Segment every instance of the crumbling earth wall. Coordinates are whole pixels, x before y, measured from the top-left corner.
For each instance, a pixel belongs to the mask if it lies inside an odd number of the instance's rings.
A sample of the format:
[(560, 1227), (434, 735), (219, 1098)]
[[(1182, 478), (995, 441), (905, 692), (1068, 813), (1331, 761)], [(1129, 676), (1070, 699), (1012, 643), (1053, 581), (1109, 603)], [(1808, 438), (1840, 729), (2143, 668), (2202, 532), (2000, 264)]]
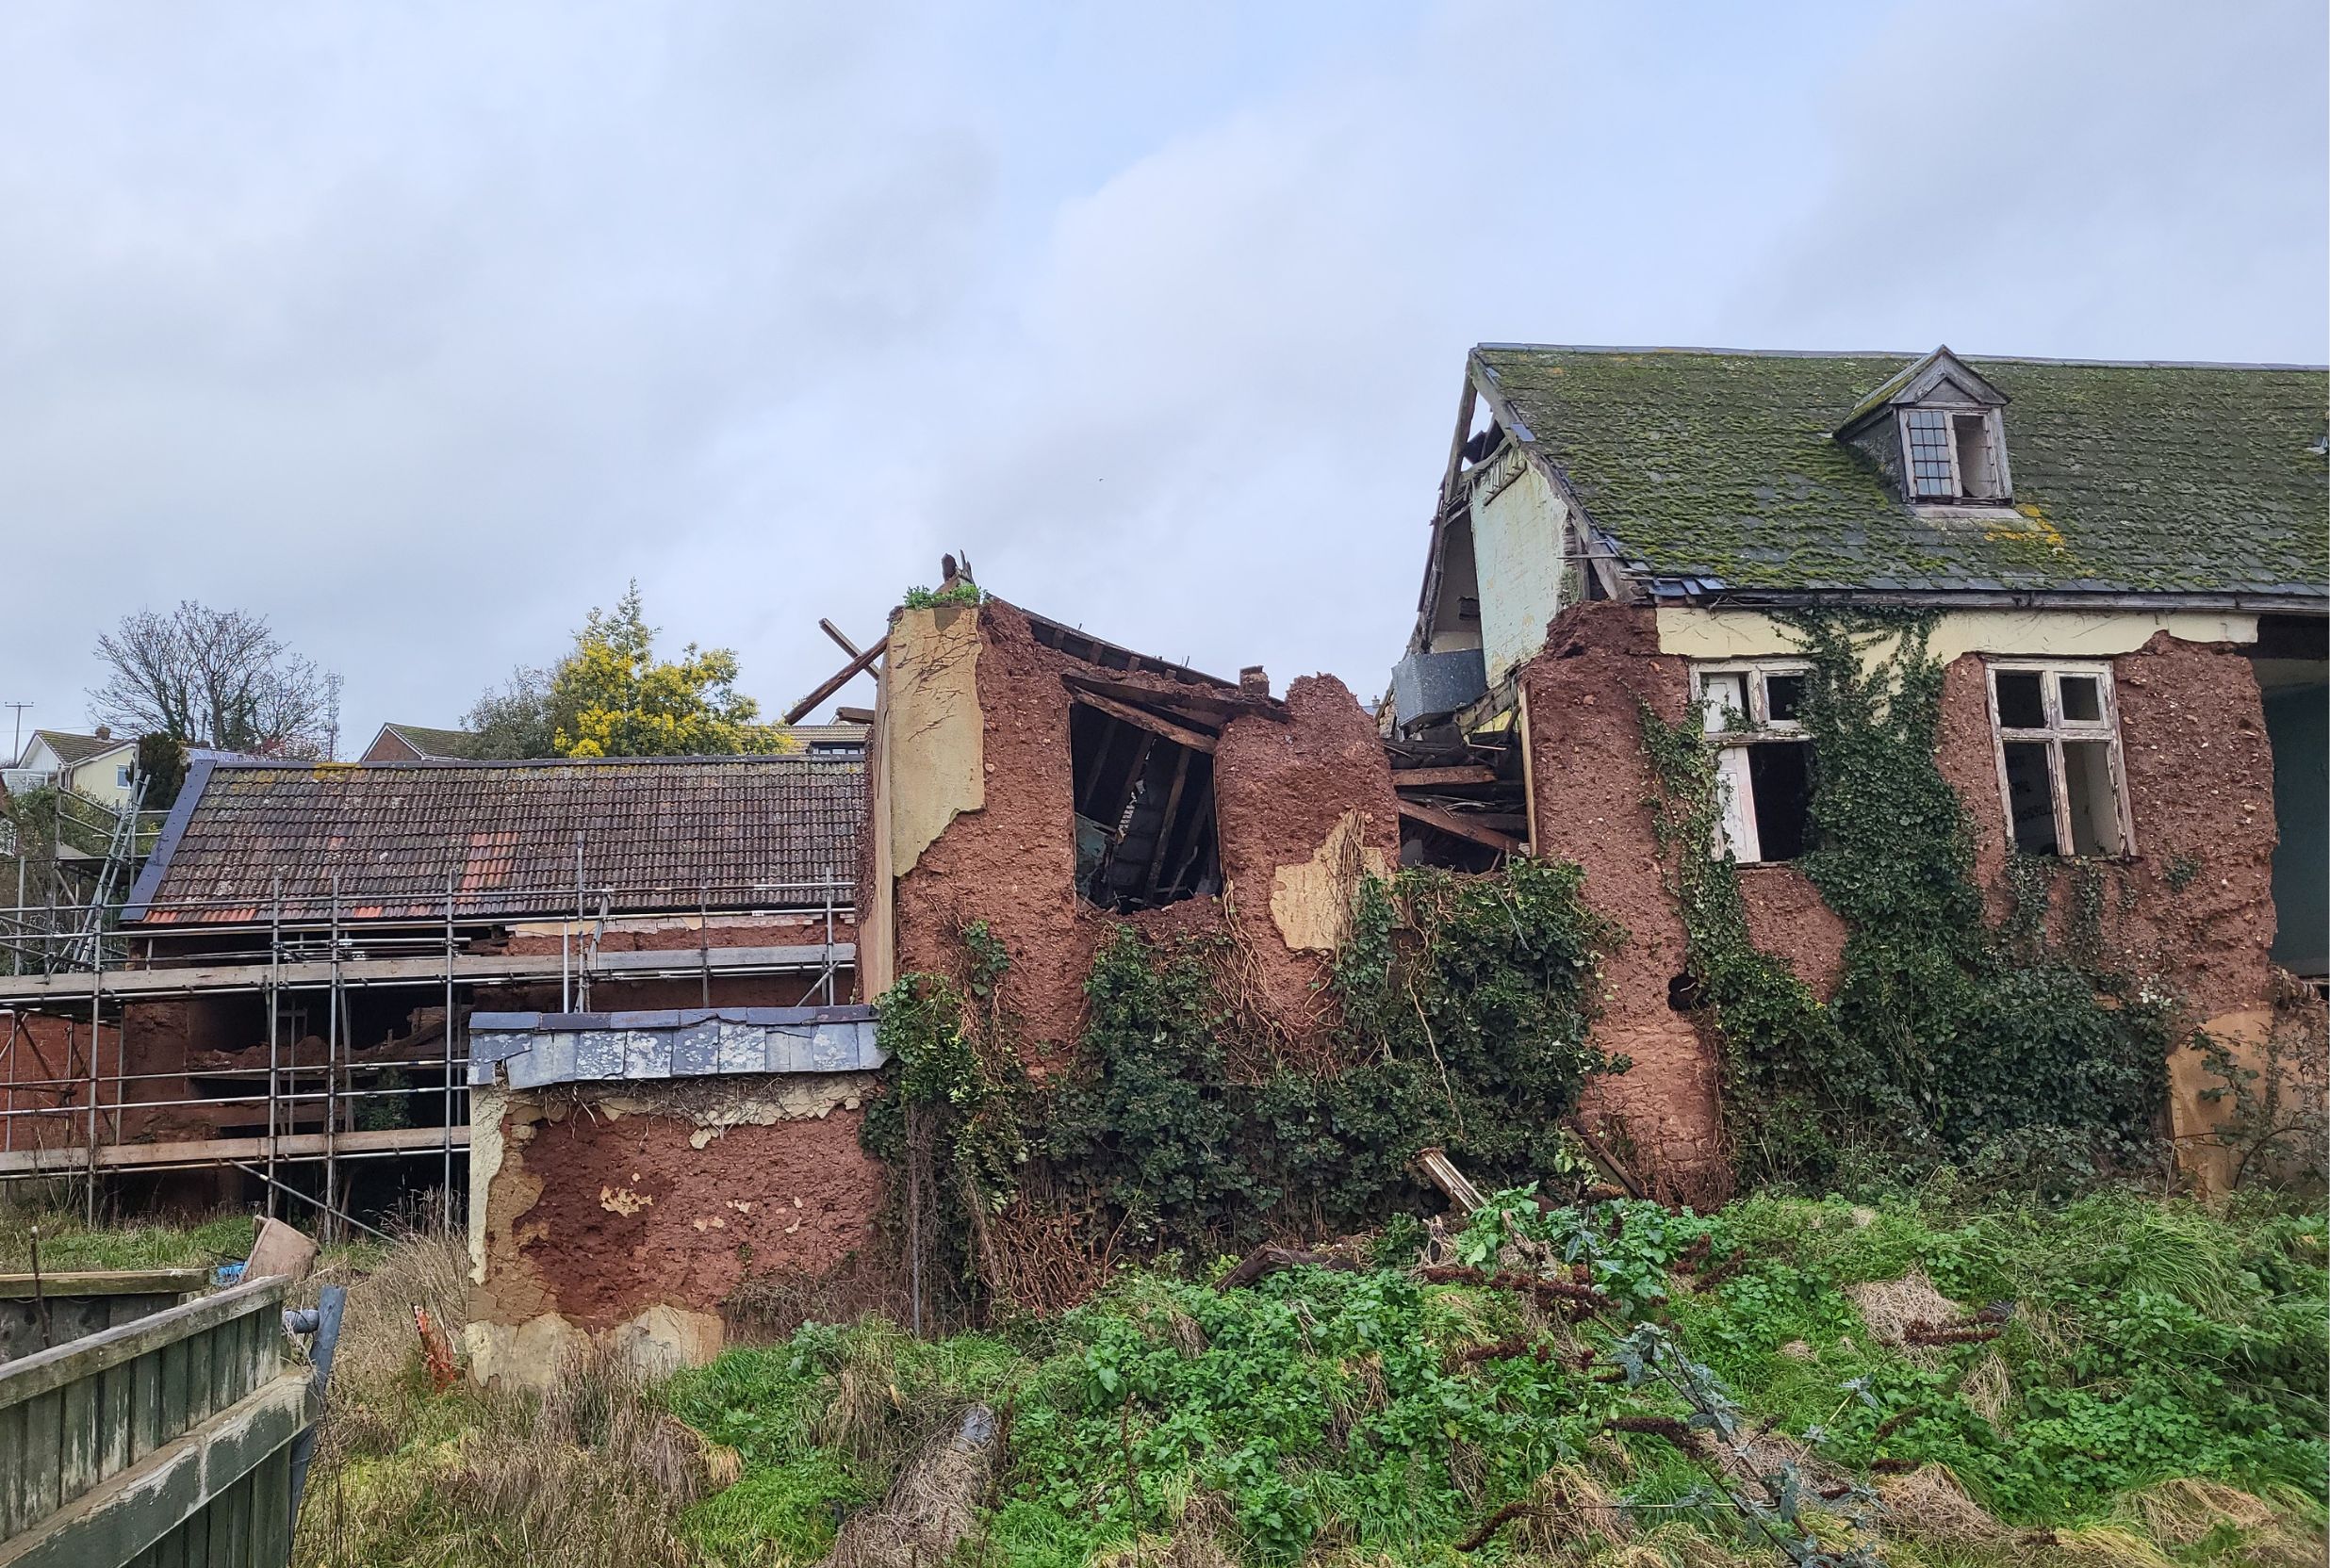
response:
[(746, 1075), (683, 1083), (571, 1086), (550, 1090), (473, 1090), (470, 1229), (472, 1281), (467, 1343), (477, 1380), (538, 1387), (584, 1344), (610, 1347), (651, 1370), (701, 1363), (718, 1351), (728, 1334), (724, 1307), (748, 1278), (783, 1279), (808, 1286), (846, 1277), (870, 1297), (886, 1279), (873, 1244), (884, 1187), (880, 1166), (859, 1146), (871, 1073)]
[[(1679, 724), (1689, 703), (1687, 661), (1660, 651), (1654, 611), (1603, 600), (1574, 605), (1551, 622), (1546, 651), (1525, 668), (1537, 852), (1583, 865), (1588, 903), (1627, 928), (1630, 938), (1610, 962), (1599, 1045), (1633, 1059), (1632, 1071), (1596, 1084), (1586, 1112), (1618, 1124), (1661, 1186), (1677, 1197), (1718, 1198), (1729, 1179), (1720, 1129), (1720, 1047), (1687, 1011), (1685, 931), (1663, 883), (1650, 806), (1656, 791), (1641, 738), (1639, 706)], [(2112, 659), (2136, 854), (2101, 865), (2103, 964), (2169, 986), (2185, 1003), (2190, 1023), (2239, 1040), (2267, 1026), (2273, 1000), (2273, 763), (2255, 672), (2236, 645), (2181, 642), (2161, 631), (2138, 650)], [(1946, 666), (1937, 763), (1964, 803), (1976, 850), (1976, 875), (1994, 922), (2008, 914), (2008, 844), (1982, 657), (1967, 653)], [(1827, 1000), (1841, 972), (1846, 929), (1796, 866), (1743, 866), (1740, 888), (1752, 938)], [(2071, 878), (2058, 876), (2053, 928), (2059, 939), (2073, 934)]]
[[(1096, 666), (1039, 643), (1018, 609), (992, 598), (976, 611), (977, 806), (958, 811), (894, 877), (894, 972), (960, 970), (962, 927), (982, 920), (1011, 957), (1005, 995), (1033, 1074), (1062, 1067), (1079, 1034), (1084, 984), (1098, 948), (1120, 923), (1158, 940), (1177, 936), (1227, 936), (1231, 996), (1289, 1052), (1320, 1050), (1326, 1021), (1319, 990), (1326, 954), (1311, 944), (1343, 909), (1358, 869), (1386, 870), (1397, 861), (1398, 820), (1388, 764), (1371, 721), (1339, 681), (1324, 675), (1295, 680), (1277, 718), (1252, 711), (1227, 719), (1213, 755), (1222, 892), (1123, 916), (1091, 906), (1076, 893), (1070, 673), (1172, 694), (1190, 690), (1168, 677)], [(890, 792), (914, 788), (915, 737), (892, 727), (878, 741)], [(925, 632), (907, 611), (893, 625), (894, 646)], [(882, 896), (870, 878), (865, 898)]]

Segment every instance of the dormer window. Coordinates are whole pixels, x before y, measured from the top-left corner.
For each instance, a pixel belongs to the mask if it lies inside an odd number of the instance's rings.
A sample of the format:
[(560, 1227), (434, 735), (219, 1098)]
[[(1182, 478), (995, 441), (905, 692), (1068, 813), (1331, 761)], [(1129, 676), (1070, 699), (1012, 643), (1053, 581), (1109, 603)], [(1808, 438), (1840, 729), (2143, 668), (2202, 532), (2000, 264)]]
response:
[(2006, 493), (1994, 428), (1995, 411), (1913, 407), (1901, 411), (1902, 437), (1912, 498), (1922, 501), (2003, 498)]
[(2006, 396), (1944, 348), (1903, 368), (1862, 400), (1835, 433), (1858, 447), (1898, 482), (1903, 497), (1913, 503), (2005, 502), (2012, 490), (2001, 420)]

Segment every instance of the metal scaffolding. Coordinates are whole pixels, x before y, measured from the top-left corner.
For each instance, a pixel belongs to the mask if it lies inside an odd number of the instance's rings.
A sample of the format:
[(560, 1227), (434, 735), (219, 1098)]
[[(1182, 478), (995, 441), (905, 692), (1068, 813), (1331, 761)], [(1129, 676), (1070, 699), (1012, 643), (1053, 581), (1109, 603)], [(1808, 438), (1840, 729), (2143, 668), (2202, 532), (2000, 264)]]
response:
[[(268, 1213), (274, 1214), (288, 1167), (320, 1165), (327, 1231), (335, 1225), (351, 1161), (436, 1158), (444, 1188), (454, 1186), (454, 1153), (468, 1145), (467, 1000), (483, 987), (558, 985), (561, 1011), (587, 1011), (593, 984), (698, 980), (700, 1001), (711, 1006), (714, 978), (810, 974), (802, 1000), (832, 1002), (856, 953), (839, 928), (856, 915), (850, 883), (706, 884), (681, 891), (586, 884), (579, 852), (572, 888), (464, 891), (450, 876), (440, 896), (385, 916), (376, 894), (352, 908), (336, 879), (322, 897), (273, 894), (263, 911), (241, 901), (183, 901), (148, 909), (148, 922), (75, 951), (49, 940), (37, 908), (0, 909), (0, 950), (38, 952), (39, 969), (1, 975), (0, 1178), (80, 1178), (91, 1215), (107, 1172), (237, 1168), (262, 1179)], [(123, 1021), (139, 1006), (237, 994), (256, 998), (265, 1021), (232, 1064), (130, 1072)], [(384, 989), (441, 997), (434, 1051), (422, 1055), (424, 1008), (413, 1008), (414, 1035), (360, 1044), (352, 1026), (351, 993)], [(766, 922), (811, 925), (820, 939), (781, 946), (714, 945), (714, 920), (741, 928)], [(62, 1021), (61, 1060), (47, 1062), (33, 1038), (36, 1018)], [(635, 944), (641, 925), (694, 939), (684, 945)], [(321, 1012), (320, 1061), (298, 1048)], [(558, 952), (509, 951), (545, 939), (555, 923)], [(608, 946), (610, 931), (627, 924), (634, 945)]]

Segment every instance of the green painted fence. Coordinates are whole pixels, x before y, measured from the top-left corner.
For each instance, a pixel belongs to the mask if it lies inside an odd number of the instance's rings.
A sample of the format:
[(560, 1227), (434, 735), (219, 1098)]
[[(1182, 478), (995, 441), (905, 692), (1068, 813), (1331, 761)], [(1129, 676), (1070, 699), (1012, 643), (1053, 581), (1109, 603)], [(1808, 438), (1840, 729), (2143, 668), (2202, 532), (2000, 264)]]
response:
[(282, 1305), (289, 1282), (265, 1278), (0, 1365), (0, 1568), (281, 1568), (289, 1561), (292, 1528), (291, 1444), (311, 1422), (308, 1371), (284, 1367)]

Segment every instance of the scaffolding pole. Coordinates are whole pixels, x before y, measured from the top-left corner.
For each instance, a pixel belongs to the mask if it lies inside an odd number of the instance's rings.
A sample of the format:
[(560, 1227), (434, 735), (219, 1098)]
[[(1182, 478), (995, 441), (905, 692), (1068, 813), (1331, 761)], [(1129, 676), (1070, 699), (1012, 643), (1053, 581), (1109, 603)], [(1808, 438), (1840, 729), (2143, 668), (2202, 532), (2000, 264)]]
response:
[(266, 1181), (266, 1213), (271, 1219), (276, 1216), (277, 1169), (279, 1146), (279, 1118), (281, 1111), (280, 1044), (281, 996), (278, 985), (281, 960), (281, 878), (272, 878), (271, 902), (270, 961), (265, 991), (268, 1019), (268, 1085)]
[(333, 1219), (337, 1204), (338, 1064), (343, 999), (340, 978), (341, 953), (339, 879), (336, 872), (332, 878), (332, 897), (329, 933), (331, 972), (328, 1003), (328, 1025), (325, 1073), (325, 1194), (323, 1229), (326, 1242), (338, 1240)]
[(444, 1012), (442, 1023), (443, 1165), (442, 1187), (445, 1220), (449, 1230), (454, 1228), (452, 1194), (452, 1140), (454, 993), (453, 960), (455, 939), (454, 912), (455, 876), (449, 869), (446, 892), (444, 937), (445, 945)]
[(86, 1199), (86, 1223), (93, 1229), (96, 1222), (98, 1176), (99, 1031), (102, 999), (102, 965), (92, 969), (92, 988), (90, 997), (90, 1034), (87, 1048), (89, 1105), (88, 1112), (88, 1184)]

